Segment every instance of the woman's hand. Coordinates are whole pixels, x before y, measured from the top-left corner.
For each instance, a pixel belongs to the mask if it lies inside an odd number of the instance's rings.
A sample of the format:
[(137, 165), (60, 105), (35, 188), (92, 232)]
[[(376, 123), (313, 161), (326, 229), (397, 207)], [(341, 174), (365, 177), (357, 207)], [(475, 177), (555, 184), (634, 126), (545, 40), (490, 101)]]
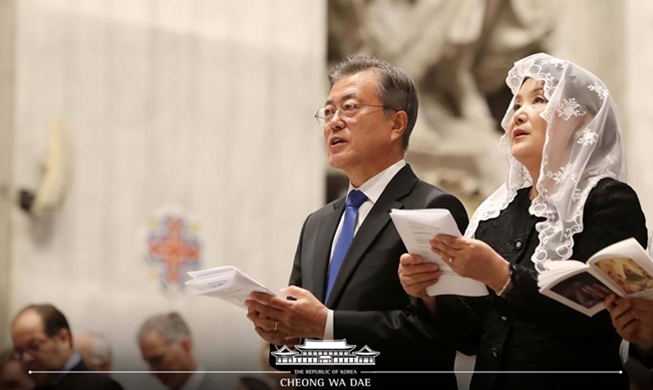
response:
[(497, 253), (488, 245), (482, 241), (463, 237), (455, 237), (447, 235), (437, 235), (431, 242), (431, 248), (433, 252), (442, 257), (442, 259), (448, 262), (455, 273), (482, 282), (496, 291), (501, 290), (509, 278), (510, 274), (509, 262), (507, 261)]
[(620, 298), (612, 294), (606, 298), (604, 303), (611, 317), (613, 325), (620, 336), (627, 341), (636, 344), (639, 349), (643, 351), (649, 351), (653, 350), (653, 300)]
[(405, 254), (400, 257), (400, 263), (398, 271), (399, 278), (402, 285), (407, 294), (414, 297), (421, 298), (431, 313), (435, 313), (435, 297), (431, 297), (426, 293), (426, 288), (436, 283), (439, 279), (442, 273), (435, 263), (425, 262), (422, 257), (418, 255)]
[(425, 289), (437, 282), (442, 273), (435, 263), (425, 262), (422, 257), (418, 255), (405, 254), (401, 256), (398, 272), (402, 286), (408, 295), (419, 298), (429, 298)]

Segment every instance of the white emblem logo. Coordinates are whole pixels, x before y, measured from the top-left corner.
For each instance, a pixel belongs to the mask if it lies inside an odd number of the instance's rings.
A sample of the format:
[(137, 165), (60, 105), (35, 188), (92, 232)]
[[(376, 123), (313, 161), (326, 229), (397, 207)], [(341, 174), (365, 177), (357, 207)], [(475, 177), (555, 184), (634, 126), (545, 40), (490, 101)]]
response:
[(295, 365), (299, 364), (322, 365), (374, 365), (376, 357), (381, 353), (374, 351), (366, 345), (358, 351), (352, 352), (356, 347), (356, 345), (348, 345), (346, 339), (336, 340), (314, 340), (306, 339), (303, 344), (295, 346), (295, 351), (285, 346), (284, 346), (271, 353), (276, 359), (276, 365)]

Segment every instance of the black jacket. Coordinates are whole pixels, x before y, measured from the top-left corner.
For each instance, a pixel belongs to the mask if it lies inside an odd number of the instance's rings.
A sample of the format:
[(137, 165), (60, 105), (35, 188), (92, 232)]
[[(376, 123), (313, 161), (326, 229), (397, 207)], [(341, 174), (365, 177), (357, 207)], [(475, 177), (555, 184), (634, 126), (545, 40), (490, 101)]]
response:
[(71, 369), (72, 373), (66, 373), (59, 379), (54, 384), (50, 383), (40, 385), (35, 388), (35, 390), (116, 390), (123, 390), (123, 387), (116, 381), (101, 373), (93, 372), (82, 360), (78, 364)]
[[(461, 231), (465, 231), (468, 221), (467, 214), (461, 202), (453, 196), (431, 185), (419, 180), (408, 165), (398, 172), (385, 189), (358, 230), (339, 272), (328, 301), (324, 302), (327, 272), (333, 239), (345, 206), (344, 198), (333, 202), (311, 214), (304, 223), (289, 283), (309, 290), (330, 309), (334, 310), (334, 339), (344, 339), (358, 350), (366, 345), (379, 353), (374, 366), (346, 367), (360, 371), (453, 371), (455, 352), (432, 333), (429, 326), (407, 309), (412, 307), (410, 298), (402, 288), (397, 273), (400, 256), (407, 251), (390, 219), (389, 211), (394, 208), (416, 209), (429, 208), (446, 208), (450, 210)], [(457, 389), (454, 373), (430, 374), (420, 377), (414, 374), (386, 374), (371, 374), (372, 388), (392, 388), (394, 379), (398, 388), (425, 389)], [(289, 366), (277, 366), (283, 370), (289, 370)], [(272, 355), (270, 364), (276, 365)]]
[[(504, 297), (497, 297), (492, 291), (488, 297), (474, 298), (442, 297), (437, 300), (438, 308), (433, 324), (456, 348), (469, 355), (476, 354), (475, 370), (489, 373), (473, 373), (471, 390), (492, 389), (564, 389), (595, 388), (628, 389), (627, 375), (598, 373), (602, 371), (618, 372), (623, 369), (619, 356), (620, 339), (613, 327), (607, 310), (589, 317), (539, 293), (536, 272), (531, 258), (539, 241), (535, 225), (540, 219), (527, 213), (530, 202), (527, 188), (519, 191), (514, 201), (495, 219), (480, 222), (475, 237), (487, 243), (507, 260), (511, 262), (513, 286)], [(647, 242), (645, 220), (637, 195), (627, 184), (611, 179), (602, 179), (590, 193), (585, 205), (583, 219), (583, 230), (574, 236), (573, 254), (570, 259), (585, 261), (600, 249), (627, 238), (635, 237), (644, 248)], [(497, 374), (496, 371), (595, 371), (587, 374)]]

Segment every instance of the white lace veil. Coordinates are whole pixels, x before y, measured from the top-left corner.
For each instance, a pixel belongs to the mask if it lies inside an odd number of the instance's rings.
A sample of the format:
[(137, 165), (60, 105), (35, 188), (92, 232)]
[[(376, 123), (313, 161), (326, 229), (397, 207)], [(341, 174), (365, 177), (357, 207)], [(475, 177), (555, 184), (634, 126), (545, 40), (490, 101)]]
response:
[(543, 81), (544, 96), (549, 101), (540, 116), (547, 121), (547, 126), (539, 177), (536, 187), (539, 194), (531, 203), (529, 214), (547, 219), (535, 225), (539, 236), (539, 243), (531, 259), (539, 272), (545, 270), (544, 260), (566, 260), (570, 258), (574, 244), (573, 235), (583, 230), (583, 209), (589, 193), (601, 178), (611, 177), (624, 182), (626, 173), (615, 104), (603, 82), (590, 72), (571, 62), (558, 59), (542, 52), (518, 60), (509, 72), (506, 81), (513, 94), (513, 98), (502, 121), (502, 126), (506, 132), (500, 139), (499, 148), (507, 156), (509, 163), (508, 175), (505, 183), (481, 204), (472, 217), (465, 235), (472, 238), (480, 221), (496, 218), (514, 199), (518, 190), (532, 185), (532, 180), (526, 168), (512, 156), (508, 127), (514, 113), (514, 97), (527, 77)]

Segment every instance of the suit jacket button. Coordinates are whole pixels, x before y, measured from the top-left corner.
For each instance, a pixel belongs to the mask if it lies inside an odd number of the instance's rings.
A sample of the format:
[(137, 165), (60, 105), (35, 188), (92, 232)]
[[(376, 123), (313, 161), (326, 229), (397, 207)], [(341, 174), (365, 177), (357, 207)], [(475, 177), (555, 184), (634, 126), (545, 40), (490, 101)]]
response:
[(496, 359), (498, 356), (498, 350), (496, 348), (492, 348), (491, 351), (492, 356)]
[(515, 243), (515, 248), (517, 249), (521, 249), (523, 244), (521, 240), (517, 240)]
[(501, 320), (505, 322), (506, 320), (507, 322), (507, 318), (508, 317), (504, 316), (499, 317), (501, 318)]

